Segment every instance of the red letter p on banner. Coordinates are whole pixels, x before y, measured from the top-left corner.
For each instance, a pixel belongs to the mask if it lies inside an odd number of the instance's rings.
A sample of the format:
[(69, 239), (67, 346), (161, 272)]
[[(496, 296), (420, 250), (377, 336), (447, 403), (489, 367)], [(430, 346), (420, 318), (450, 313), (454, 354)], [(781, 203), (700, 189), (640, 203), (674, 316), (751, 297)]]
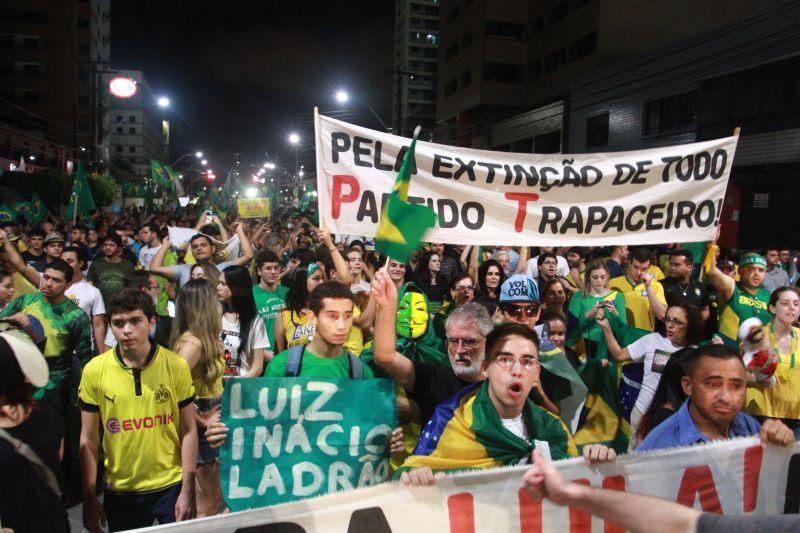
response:
[[(342, 203), (351, 203), (356, 201), (360, 194), (360, 187), (358, 181), (354, 176), (348, 175), (333, 175), (331, 215), (333, 219), (339, 219)], [(349, 192), (343, 195), (342, 191), (343, 185), (349, 185)]]

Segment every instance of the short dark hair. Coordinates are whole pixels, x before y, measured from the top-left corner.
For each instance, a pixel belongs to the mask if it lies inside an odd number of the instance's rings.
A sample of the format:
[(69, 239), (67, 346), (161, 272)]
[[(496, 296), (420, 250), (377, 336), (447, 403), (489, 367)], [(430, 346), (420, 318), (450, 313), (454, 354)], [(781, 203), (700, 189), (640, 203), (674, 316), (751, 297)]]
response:
[(145, 228), (149, 231), (158, 234), (159, 232), (159, 227), (155, 224), (151, 222), (146, 222), (141, 225), (139, 229), (140, 230)]
[(725, 345), (712, 344), (689, 351), (685, 361), (685, 371), (686, 375), (691, 376), (695, 373), (700, 363), (701, 357), (708, 357), (721, 360), (730, 359), (736, 359), (744, 366), (740, 354), (735, 350)]
[(265, 263), (280, 263), (280, 260), (276, 253), (270, 250), (262, 250), (255, 256), (255, 266), (256, 270), (260, 269)]
[(78, 264), (83, 263), (85, 267), (87, 259), (85, 251), (80, 247), (71, 245), (64, 248), (61, 254), (69, 252), (75, 253)]
[(220, 231), (215, 224), (205, 224), (200, 228), (200, 232), (207, 235), (211, 235), (218, 236), (220, 235)]
[(496, 359), (503, 342), (510, 336), (520, 336), (534, 343), (538, 351), (540, 344), (539, 338), (536, 332), (532, 329), (522, 324), (516, 323), (507, 323), (499, 326), (487, 335), (485, 347), (485, 363), (487, 366)]
[(684, 249), (679, 249), (674, 251), (670, 255), (670, 259), (676, 257), (684, 257), (686, 261), (690, 264), (694, 262), (694, 257), (691, 251)]
[(557, 256), (554, 253), (550, 252), (546, 252), (540, 254), (537, 259), (537, 266), (540, 266), (539, 267), (543, 264), (546, 259), (552, 258), (557, 260)]
[(29, 237), (35, 237), (33, 236), (44, 238), (46, 237), (46, 234), (44, 230), (39, 227), (34, 227), (28, 234)]
[(148, 320), (152, 319), (155, 315), (155, 307), (151, 297), (139, 290), (131, 287), (126, 287), (112, 297), (108, 305), (108, 310), (109, 318), (113, 318), (114, 314), (130, 313), (138, 310), (143, 312)]
[(778, 245), (774, 244), (770, 244), (765, 247), (764, 252), (765, 256), (769, 251), (774, 250), (779, 252), (782, 250), (781, 249)]
[(139, 290), (150, 287), (149, 278), (151, 274), (148, 270), (135, 270), (126, 276), (124, 284), (125, 288), (133, 288)]
[(323, 309), (324, 299), (345, 299), (349, 300), (355, 304), (353, 295), (349, 287), (338, 282), (334, 281), (327, 281), (317, 286), (310, 294), (308, 306), (311, 311), (317, 314)]
[(214, 246), (213, 245), (212, 239), (207, 235), (202, 233), (197, 233), (189, 239), (189, 245), (191, 246), (192, 243), (196, 240), (200, 238), (205, 238), (208, 242), (210, 246)]
[(471, 281), (472, 277), (467, 273), (463, 272), (459, 274), (456, 274), (450, 284), (450, 289), (452, 290), (456, 290), (456, 285), (461, 281), (465, 279), (470, 279)]
[(650, 250), (641, 246), (640, 248), (637, 248), (631, 252), (631, 261), (636, 261), (640, 263), (648, 262), (652, 262), (651, 254)]
[(45, 270), (50, 269), (56, 270), (63, 273), (65, 276), (66, 281), (71, 281), (73, 274), (73, 270), (71, 266), (64, 260), (59, 258), (51, 262), (46, 265)]

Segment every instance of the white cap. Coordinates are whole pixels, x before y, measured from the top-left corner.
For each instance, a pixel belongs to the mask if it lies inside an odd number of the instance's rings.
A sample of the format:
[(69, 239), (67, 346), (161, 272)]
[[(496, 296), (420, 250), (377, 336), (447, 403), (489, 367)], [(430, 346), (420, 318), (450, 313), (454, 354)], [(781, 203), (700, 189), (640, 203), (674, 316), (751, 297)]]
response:
[(26, 379), (33, 385), (37, 387), (43, 387), (48, 383), (49, 377), (49, 371), (47, 363), (43, 355), (37, 346), (24, 334), (17, 330), (11, 330), (0, 333), (0, 337), (7, 341), (13, 352), (19, 366)]

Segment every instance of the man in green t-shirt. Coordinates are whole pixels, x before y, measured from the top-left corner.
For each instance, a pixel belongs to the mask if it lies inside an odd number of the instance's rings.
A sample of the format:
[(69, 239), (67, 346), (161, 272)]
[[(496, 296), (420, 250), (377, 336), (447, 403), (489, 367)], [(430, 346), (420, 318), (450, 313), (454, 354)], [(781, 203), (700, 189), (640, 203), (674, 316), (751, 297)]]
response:
[(255, 262), (256, 273), (259, 278), (259, 283), (253, 286), (253, 294), (257, 311), (263, 321), (272, 346), (276, 346), (274, 336), (274, 324), (285, 304), (285, 300), (288, 288), (279, 283), (281, 270), (279, 258), (275, 253), (269, 250), (263, 250), (256, 255)]
[[(343, 346), (348, 338), (353, 322), (354, 299), (349, 287), (338, 282), (330, 281), (317, 286), (311, 293), (309, 303), (309, 323), (317, 325), (314, 339), (305, 347), (298, 376), (320, 378), (347, 378), (351, 376), (350, 358)], [(291, 348), (276, 355), (267, 367), (266, 377), (285, 377), (286, 367)], [(374, 374), (367, 366), (363, 366), (363, 378), (373, 378)]]

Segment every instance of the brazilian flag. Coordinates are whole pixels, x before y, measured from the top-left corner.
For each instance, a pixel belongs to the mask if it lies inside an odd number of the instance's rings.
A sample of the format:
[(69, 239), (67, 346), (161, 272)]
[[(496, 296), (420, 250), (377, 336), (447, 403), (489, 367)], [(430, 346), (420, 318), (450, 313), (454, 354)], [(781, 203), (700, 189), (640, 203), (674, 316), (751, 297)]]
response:
[(298, 207), (303, 211), (308, 210), (313, 202), (314, 196), (312, 191), (305, 191)]
[(167, 173), (162, 164), (154, 159), (151, 159), (151, 177), (154, 183), (163, 187), (167, 188), (171, 185), (167, 177)]
[(411, 174), (411, 165), (415, 165), (414, 160), (415, 144), (421, 128), (418, 126), (414, 132), (411, 144), (405, 156), (392, 191), (382, 211), (378, 229), (375, 239), (376, 249), (391, 258), (403, 262), (407, 261), (419, 247), (421, 241), (428, 229), (434, 226), (436, 219), (435, 212), (426, 206), (407, 203)]
[(14, 210), (10, 208), (6, 205), (0, 205), (0, 223), (16, 223), (17, 219)]
[(30, 220), (34, 207), (32, 202), (15, 202), (11, 206), (15, 214), (18, 219)]
[(45, 205), (37, 193), (34, 193), (31, 200), (32, 210), (30, 217), (30, 221), (32, 225), (36, 226), (40, 224), (44, 219), (47, 213), (47, 209)]

